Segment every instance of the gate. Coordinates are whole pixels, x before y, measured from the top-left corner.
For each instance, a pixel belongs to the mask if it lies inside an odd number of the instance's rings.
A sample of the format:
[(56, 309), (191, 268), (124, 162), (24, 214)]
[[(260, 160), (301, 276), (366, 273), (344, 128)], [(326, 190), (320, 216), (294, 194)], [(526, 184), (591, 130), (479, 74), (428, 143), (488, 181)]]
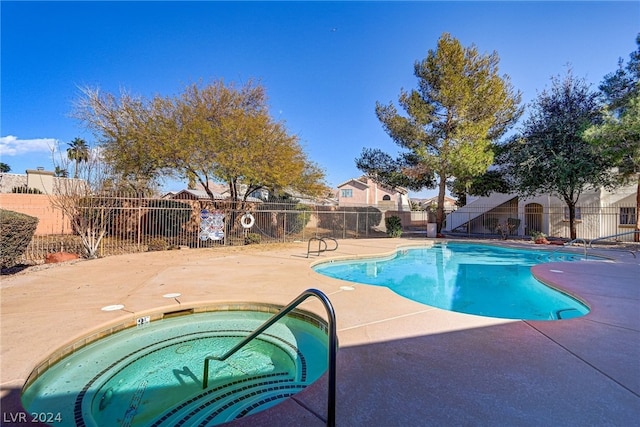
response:
[(537, 203), (530, 203), (524, 206), (525, 222), (525, 235), (531, 235), (532, 231), (542, 232), (543, 214), (543, 206)]

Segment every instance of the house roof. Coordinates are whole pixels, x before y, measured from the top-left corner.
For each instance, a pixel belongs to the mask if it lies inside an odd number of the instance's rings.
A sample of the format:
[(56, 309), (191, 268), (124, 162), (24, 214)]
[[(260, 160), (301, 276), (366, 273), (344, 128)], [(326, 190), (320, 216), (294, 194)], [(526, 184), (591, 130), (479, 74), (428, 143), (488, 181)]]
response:
[[(413, 201), (418, 202), (424, 204), (428, 204), (437, 203), (438, 199), (438, 195), (430, 198), (412, 198)], [(444, 200), (445, 203), (455, 204), (457, 200), (453, 198), (445, 195)]]
[(345, 186), (349, 184), (356, 183), (360, 185), (365, 187), (369, 187), (369, 185), (366, 181), (362, 181), (361, 179), (356, 178), (352, 178), (342, 183), (337, 186), (338, 189)]
[[(200, 200), (212, 200), (205, 190), (193, 189), (184, 189), (169, 196), (172, 198), (181, 198), (180, 195), (186, 195), (193, 199)], [(214, 192), (212, 192), (214, 200), (225, 200), (229, 198), (228, 195), (225, 195)], [(248, 197), (246, 201), (253, 202), (262, 202), (262, 200), (254, 197)]]
[[(192, 197), (189, 198), (200, 199), (205, 199), (209, 200), (210, 197), (205, 190), (184, 189), (173, 194), (172, 198), (177, 198), (182, 195), (187, 195)], [(225, 198), (225, 197), (218, 193), (213, 192), (213, 198), (217, 200), (221, 200)]]
[(363, 186), (368, 187), (372, 186), (368, 183), (370, 182), (382, 188), (389, 189), (398, 192), (402, 194), (407, 194), (408, 190), (402, 187), (392, 187), (385, 185), (381, 183), (377, 183), (372, 179), (365, 176), (362, 176), (358, 178), (352, 178), (342, 183), (337, 186), (338, 189), (353, 182), (355, 182)]

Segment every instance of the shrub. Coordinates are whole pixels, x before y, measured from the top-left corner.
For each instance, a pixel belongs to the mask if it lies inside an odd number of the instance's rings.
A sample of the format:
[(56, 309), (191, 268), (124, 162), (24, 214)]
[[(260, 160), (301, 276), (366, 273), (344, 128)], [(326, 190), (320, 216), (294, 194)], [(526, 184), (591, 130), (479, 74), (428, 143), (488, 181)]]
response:
[(402, 234), (402, 226), (400, 217), (394, 215), (389, 217), (385, 219), (386, 230), (389, 237), (400, 237)]
[(536, 230), (531, 230), (530, 233), (531, 240), (534, 241), (537, 239), (544, 238), (546, 238), (546, 234)]
[(538, 231), (531, 231), (530, 236), (531, 234), (531, 240), (538, 244), (547, 244), (549, 243), (547, 239), (546, 238), (546, 234)]
[(2, 268), (12, 267), (16, 265), (16, 261), (24, 254), (35, 232), (38, 222), (38, 218), (12, 211), (0, 209), (0, 263)]
[(149, 241), (148, 246), (148, 251), (163, 251), (168, 250), (170, 245), (166, 239), (160, 237), (158, 238), (154, 238)]
[(42, 194), (44, 193), (40, 190), (36, 188), (28, 188), (25, 186), (16, 186), (18, 187), (13, 187), (11, 191), (12, 193), (25, 194)]
[(261, 241), (261, 237), (259, 234), (255, 233), (247, 233), (244, 238), (244, 243), (245, 245), (254, 244), (259, 244)]

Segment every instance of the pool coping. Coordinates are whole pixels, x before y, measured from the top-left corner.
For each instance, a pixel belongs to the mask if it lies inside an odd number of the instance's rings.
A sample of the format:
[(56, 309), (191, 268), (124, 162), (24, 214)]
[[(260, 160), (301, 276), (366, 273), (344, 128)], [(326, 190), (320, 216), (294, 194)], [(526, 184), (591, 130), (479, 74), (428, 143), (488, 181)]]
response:
[[(362, 255), (331, 257), (325, 260), (316, 260), (309, 265), (313, 269), (319, 265), (352, 261), (366, 260), (385, 261), (393, 259), (397, 253), (406, 250), (425, 248), (432, 248), (437, 242), (432, 240), (432, 242), (413, 244), (401, 244), (397, 246), (395, 250), (383, 253), (370, 255)], [(532, 276), (541, 283), (554, 290), (575, 300), (590, 310), (589, 304), (576, 293), (571, 292), (556, 285), (550, 280), (546, 276), (538, 277), (532, 271)], [(490, 243), (467, 240), (455, 240), (453, 244), (476, 244), (499, 247), (504, 247), (516, 249), (534, 250), (529, 246), (521, 245), (501, 245), (497, 243)], [(574, 250), (575, 248), (568, 247), (563, 250), (556, 249), (552, 251), (541, 247), (540, 252), (562, 253), (574, 255), (580, 255)], [(593, 260), (604, 262), (614, 260), (606, 256), (596, 256), (603, 259), (599, 260)], [(527, 321), (544, 320), (542, 319), (522, 319), (504, 318), (508, 320), (520, 320)], [(452, 242), (443, 241), (444, 245)], [(374, 285), (378, 287), (383, 285)], [(475, 313), (466, 313), (470, 315)], [(563, 320), (561, 319), (552, 319), (555, 320)], [(464, 314), (464, 312), (459, 313)]]
[[(282, 306), (274, 304), (264, 304), (257, 302), (219, 302), (212, 301), (181, 308), (175, 311), (175, 306), (160, 307), (137, 313), (133, 319), (131, 315), (123, 315), (120, 319), (98, 326), (94, 329), (88, 330), (86, 334), (69, 340), (39, 362), (34, 368), (23, 385), (24, 390), (51, 367), (66, 357), (101, 339), (127, 329), (138, 327), (138, 318), (149, 316), (148, 322), (153, 322), (174, 317), (177, 315), (186, 316), (205, 313), (227, 311), (249, 311), (273, 314), (279, 313)], [(318, 328), (326, 333), (328, 328), (327, 323), (322, 317), (314, 313), (294, 308), (287, 316), (302, 320)]]
[[(422, 425), (428, 418), (432, 424), (502, 424), (537, 425), (541, 422), (628, 424), (640, 417), (640, 317), (638, 313), (640, 264), (628, 255), (604, 252), (614, 260), (610, 263), (581, 263), (578, 269), (562, 264), (565, 273), (559, 277), (550, 272), (558, 265), (544, 264), (533, 267), (535, 275), (587, 300), (592, 310), (586, 317), (555, 322), (495, 320), (448, 312), (408, 301), (383, 289), (358, 284), (353, 292), (339, 289), (346, 282), (321, 276), (309, 270), (313, 263), (333, 258), (393, 253), (400, 247), (432, 242), (428, 239), (341, 239), (337, 252), (306, 258), (306, 242), (229, 252), (215, 249), (129, 255), (84, 261), (2, 279), (2, 415), (7, 425), (30, 425), (19, 421), (19, 391), (32, 368), (61, 341), (87, 332), (86, 324), (101, 325), (116, 318), (117, 314), (100, 312), (98, 308), (114, 302), (123, 302), (134, 311), (132, 318), (158, 305), (160, 294), (180, 288), (182, 304), (166, 305), (175, 309), (195, 301), (257, 301), (284, 306), (305, 288), (318, 288), (328, 295), (336, 310), (340, 348), (338, 355), (338, 404), (336, 410), (338, 425)], [(271, 409), (233, 423), (236, 425), (323, 425), (326, 412), (326, 385), (322, 378), (297, 396)], [(325, 317), (320, 304), (309, 303), (304, 309)]]

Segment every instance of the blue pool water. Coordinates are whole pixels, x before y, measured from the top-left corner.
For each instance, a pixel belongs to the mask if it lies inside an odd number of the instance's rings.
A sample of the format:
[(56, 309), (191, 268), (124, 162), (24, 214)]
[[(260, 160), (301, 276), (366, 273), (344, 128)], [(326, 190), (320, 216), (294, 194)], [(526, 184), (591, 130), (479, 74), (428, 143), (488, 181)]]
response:
[(573, 254), (509, 248), (483, 244), (449, 242), (436, 244), (432, 247), (424, 247), (399, 250), (391, 257), (329, 262), (314, 266), (315, 271), (326, 276), (358, 283), (388, 287), (398, 294), (415, 301), (447, 310), (484, 316), (513, 319), (540, 320), (555, 320), (583, 316), (589, 311), (585, 305), (576, 300), (537, 281), (530, 272), (531, 266), (545, 262), (576, 261), (582, 258)]
[(130, 328), (108, 336), (81, 348), (58, 362), (35, 379), (23, 392), (22, 401), (28, 413), (51, 413), (59, 426), (139, 426), (214, 425), (252, 414), (278, 403), (306, 387), (324, 373), (327, 367), (327, 336), (322, 324), (295, 316), (285, 317), (224, 362), (211, 361), (208, 388), (203, 390), (203, 373), (204, 357), (211, 355), (220, 356), (268, 319), (273, 314), (256, 311), (218, 311), (153, 321), (143, 326)]

